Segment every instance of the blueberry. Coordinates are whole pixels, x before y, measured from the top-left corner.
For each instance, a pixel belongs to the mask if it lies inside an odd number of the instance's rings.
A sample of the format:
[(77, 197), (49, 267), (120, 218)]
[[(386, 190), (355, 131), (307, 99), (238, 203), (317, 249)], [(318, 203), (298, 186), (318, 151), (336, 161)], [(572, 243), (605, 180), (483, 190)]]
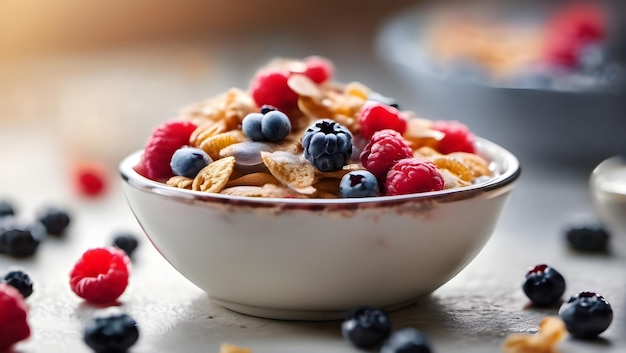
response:
[(190, 178), (194, 178), (198, 173), (202, 169), (212, 162), (212, 161), (206, 152), (199, 148), (189, 147), (182, 147), (175, 151), (171, 159), (170, 165), (173, 173), (176, 175), (182, 176)]
[(4, 277), (3, 281), (8, 284), (17, 289), (21, 294), (25, 298), (29, 297), (33, 292), (33, 282), (28, 274), (20, 270), (16, 270), (8, 272)]
[(382, 309), (365, 306), (355, 308), (351, 311), (346, 319), (342, 323), (342, 337), (356, 347), (364, 349), (372, 348), (379, 345), (391, 334), (392, 324), (388, 316)]
[(383, 345), (380, 351), (382, 353), (431, 353), (432, 351), (430, 342), (428, 340), (422, 332), (414, 328), (404, 328), (406, 329), (399, 330), (393, 333), (390, 337)]
[(367, 99), (370, 101), (373, 101), (381, 103), (388, 105), (397, 109), (399, 109), (399, 106), (395, 100), (394, 98), (388, 97), (376, 92), (373, 92), (369, 94)]
[(603, 225), (599, 224), (588, 224), (584, 225), (574, 225), (565, 230), (566, 239), (570, 247), (575, 250), (583, 252), (606, 252), (608, 247), (609, 233)]
[(557, 271), (553, 268), (545, 264), (541, 264), (535, 266), (527, 272), (522, 287), (524, 292), (534, 305), (538, 307), (546, 307), (556, 304), (561, 298), (565, 291), (566, 285), (564, 277)]
[(564, 322), (569, 333), (574, 337), (586, 339), (595, 337), (606, 330), (611, 324), (613, 317), (613, 311), (610, 304), (599, 294), (591, 292), (580, 292), (572, 297), (559, 308), (559, 315)]
[(242, 131), (250, 140), (255, 141), (265, 141), (265, 138), (262, 132), (261, 125), (262, 127), (262, 121), (264, 114), (260, 113), (250, 113), (246, 115), (242, 121)]
[(38, 221), (42, 223), (46, 229), (47, 234), (58, 236), (62, 235), (63, 233), (70, 223), (70, 217), (67, 211), (60, 208), (54, 207), (46, 207), (40, 211), (38, 217), (37, 216)]
[(87, 345), (96, 352), (100, 353), (109, 352), (125, 352), (136, 343), (139, 337), (139, 330), (136, 322), (129, 314), (113, 312), (115, 313), (108, 313), (99, 317), (94, 317), (85, 325), (84, 332), (84, 340)]
[(0, 200), (0, 218), (14, 216), (16, 212), (14, 207), (13, 204), (6, 200)]
[(139, 243), (137, 237), (132, 234), (123, 232), (115, 235), (114, 236), (112, 245), (122, 250), (123, 250), (130, 258), (138, 246)]
[(45, 227), (39, 221), (27, 226), (26, 226), (13, 222), (12, 223), (4, 226), (0, 231), (0, 252), (11, 256), (20, 258), (34, 255), (40, 243), (45, 236), (46, 232)]
[(339, 186), (339, 191), (342, 197), (347, 198), (372, 197), (377, 195), (379, 188), (377, 178), (370, 172), (366, 170), (359, 170), (350, 172), (344, 175), (341, 180)]
[(263, 116), (261, 122), (261, 131), (264, 137), (267, 141), (275, 142), (283, 140), (291, 131), (291, 123), (287, 115), (277, 110), (267, 112)]
[(338, 123), (328, 119), (324, 119), (316, 122), (307, 129), (302, 139), (302, 144), (304, 151), (304, 157), (310, 162), (319, 170), (323, 172), (327, 172), (339, 170), (349, 161), (352, 153), (352, 136), (349, 130)]

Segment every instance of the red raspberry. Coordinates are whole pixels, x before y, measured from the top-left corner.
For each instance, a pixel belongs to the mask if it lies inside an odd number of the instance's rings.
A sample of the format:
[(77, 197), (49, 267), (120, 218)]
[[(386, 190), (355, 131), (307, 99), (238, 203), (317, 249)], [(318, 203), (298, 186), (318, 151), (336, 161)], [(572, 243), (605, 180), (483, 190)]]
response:
[(388, 171), (385, 187), (386, 195), (399, 195), (416, 193), (442, 190), (444, 187), (444, 181), (443, 176), (435, 164), (430, 161), (417, 158), (408, 158), (399, 161)]
[(4, 352), (18, 342), (30, 337), (30, 328), (27, 321), (28, 308), (23, 297), (18, 290), (6, 283), (0, 283), (0, 313), (3, 313), (0, 316), (0, 351)]
[(124, 251), (113, 247), (102, 247), (87, 250), (74, 266), (70, 273), (70, 286), (73, 292), (82, 298), (90, 302), (98, 304), (106, 304), (114, 302), (125, 290), (127, 286), (129, 277), (129, 269), (131, 261)]
[(361, 135), (368, 141), (376, 131), (387, 129), (392, 129), (403, 135), (407, 128), (407, 119), (401, 115), (397, 109), (385, 104), (371, 101), (364, 104), (359, 114), (359, 119)]
[(433, 129), (444, 133), (444, 137), (437, 143), (437, 149), (440, 153), (445, 154), (456, 152), (462, 152), (475, 153), (475, 135), (471, 132), (467, 126), (457, 121), (434, 121), (431, 127)]
[(283, 112), (288, 113), (297, 107), (298, 94), (289, 87), (287, 82), (291, 72), (284, 70), (268, 69), (260, 72), (255, 76), (251, 83), (250, 89), (250, 93), (257, 106), (270, 105)]
[(75, 165), (73, 173), (74, 184), (77, 191), (80, 195), (91, 197), (99, 196), (104, 193), (108, 185), (108, 170), (103, 165), (93, 162), (80, 162)]
[(317, 84), (320, 84), (330, 79), (333, 75), (334, 70), (333, 65), (330, 61), (324, 58), (317, 56), (311, 56), (304, 60), (306, 67), (304, 74)]
[(381, 185), (383, 185), (389, 169), (399, 160), (412, 157), (413, 153), (408, 141), (403, 138), (397, 131), (390, 129), (386, 129), (375, 132), (371, 139), (360, 154), (360, 159), (363, 166), (369, 171), (374, 174)]
[(155, 180), (168, 178), (173, 175), (170, 165), (171, 158), (175, 151), (181, 147), (188, 144), (190, 136), (197, 126), (189, 121), (175, 120), (171, 120), (163, 123), (155, 128), (147, 143), (140, 161), (138, 165), (134, 167), (135, 171), (148, 178)]

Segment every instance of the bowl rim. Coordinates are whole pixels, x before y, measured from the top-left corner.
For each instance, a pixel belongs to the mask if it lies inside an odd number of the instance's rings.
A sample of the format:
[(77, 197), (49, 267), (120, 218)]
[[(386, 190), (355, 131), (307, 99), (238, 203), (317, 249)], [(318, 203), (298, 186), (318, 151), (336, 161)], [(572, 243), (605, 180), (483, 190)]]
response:
[(499, 159), (498, 166), (503, 169), (494, 177), (484, 182), (467, 186), (437, 191), (403, 195), (329, 199), (315, 198), (269, 198), (237, 196), (191, 190), (174, 187), (161, 182), (146, 178), (134, 170), (134, 166), (138, 163), (143, 150), (138, 150), (127, 155), (119, 164), (119, 172), (123, 182), (136, 189), (146, 192), (189, 203), (223, 203), (257, 207), (266, 207), (278, 205), (289, 208), (317, 208), (321, 207), (352, 208), (375, 206), (412, 202), (451, 202), (475, 197), (496, 190), (501, 190), (515, 181), (521, 175), (521, 167), (518, 158), (503, 147), (483, 138), (476, 137), (476, 144), (478, 152), (483, 154), (490, 159)]

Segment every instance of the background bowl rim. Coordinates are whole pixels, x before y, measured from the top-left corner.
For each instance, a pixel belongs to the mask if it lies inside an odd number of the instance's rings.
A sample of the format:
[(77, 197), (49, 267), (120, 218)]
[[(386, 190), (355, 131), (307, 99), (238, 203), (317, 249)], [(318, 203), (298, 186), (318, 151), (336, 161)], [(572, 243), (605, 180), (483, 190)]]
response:
[(270, 198), (239, 196), (190, 190), (171, 186), (159, 181), (152, 180), (139, 174), (133, 167), (139, 162), (143, 149), (137, 150), (124, 157), (119, 164), (118, 169), (123, 182), (136, 189), (170, 198), (188, 202), (203, 203), (228, 203), (246, 206), (273, 206), (280, 205), (284, 207), (318, 207), (322, 206), (339, 207), (343, 206), (347, 208), (368, 205), (382, 205), (404, 203), (413, 201), (422, 202), (436, 201), (440, 203), (472, 198), (490, 191), (501, 189), (517, 180), (521, 173), (521, 166), (517, 157), (511, 152), (496, 143), (480, 137), (476, 137), (476, 144), (479, 152), (484, 152), (489, 159), (500, 159), (498, 165), (501, 169), (497, 175), (487, 181), (481, 183), (445, 190), (403, 195), (367, 197), (361, 198), (341, 198), (333, 199), (311, 198)]

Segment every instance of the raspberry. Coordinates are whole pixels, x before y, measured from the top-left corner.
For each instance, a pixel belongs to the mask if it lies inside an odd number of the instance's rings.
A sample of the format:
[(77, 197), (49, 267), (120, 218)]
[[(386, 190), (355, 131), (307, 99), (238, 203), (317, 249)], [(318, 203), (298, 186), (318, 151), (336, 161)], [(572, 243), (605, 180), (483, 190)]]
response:
[(304, 60), (306, 67), (304, 74), (313, 81), (318, 84), (320, 84), (328, 80), (332, 77), (334, 69), (332, 63), (328, 60), (324, 58), (317, 56), (311, 56)]
[(475, 136), (469, 129), (467, 126), (457, 121), (435, 121), (431, 127), (433, 129), (444, 133), (444, 137), (439, 141), (436, 148), (440, 153), (445, 154), (456, 152), (463, 152), (474, 153), (476, 152), (474, 144), (475, 140)]
[(73, 292), (82, 298), (90, 302), (98, 304), (106, 304), (114, 302), (124, 291), (127, 287), (129, 275), (130, 259), (123, 250), (112, 247), (102, 247), (87, 250), (74, 266), (70, 273), (70, 286)]
[(416, 158), (408, 158), (399, 161), (389, 170), (385, 185), (386, 195), (399, 195), (416, 193), (442, 190), (444, 186), (444, 181), (443, 176), (439, 170), (433, 162)]
[(108, 170), (102, 165), (95, 162), (79, 162), (74, 166), (73, 175), (74, 186), (79, 195), (90, 197), (94, 197), (102, 195), (106, 191), (108, 184)]
[(16, 343), (29, 337), (30, 335), (30, 328), (27, 321), (27, 316), (28, 310), (23, 297), (17, 289), (6, 283), (0, 283), (0, 311), (3, 315), (0, 315), (0, 351), (6, 351)]
[(134, 167), (135, 171), (148, 178), (155, 180), (168, 178), (173, 175), (170, 165), (171, 158), (175, 151), (181, 147), (188, 144), (190, 136), (197, 126), (189, 121), (170, 120), (163, 123), (155, 128), (147, 143), (140, 161), (138, 165)]
[(383, 185), (386, 178), (387, 173), (392, 166), (399, 160), (412, 157), (413, 153), (408, 141), (403, 138), (400, 134), (394, 130), (389, 129), (386, 129), (375, 132), (371, 139), (360, 154), (360, 159), (363, 166), (370, 172), (375, 175), (380, 185)]
[(250, 89), (250, 93), (257, 106), (270, 105), (283, 112), (288, 113), (294, 110), (297, 106), (298, 94), (289, 87), (287, 82), (291, 72), (284, 70), (271, 70), (267, 69), (258, 73), (251, 82)]
[(403, 135), (407, 128), (407, 119), (401, 115), (397, 109), (386, 104), (374, 101), (369, 101), (364, 104), (359, 114), (359, 121), (361, 129), (361, 135), (368, 141), (376, 131), (387, 129), (392, 129)]

